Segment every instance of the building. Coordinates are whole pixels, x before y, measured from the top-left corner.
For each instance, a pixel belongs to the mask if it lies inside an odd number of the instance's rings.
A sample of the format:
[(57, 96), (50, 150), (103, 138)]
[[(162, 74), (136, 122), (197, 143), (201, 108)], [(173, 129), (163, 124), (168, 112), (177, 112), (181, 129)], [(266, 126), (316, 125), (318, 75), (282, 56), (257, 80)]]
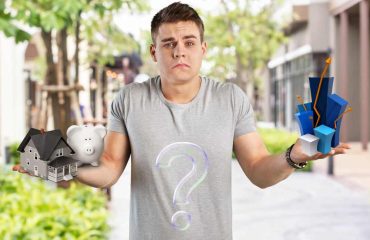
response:
[(268, 97), (272, 113), (268, 120), (274, 122), (275, 126), (285, 128), (292, 131), (298, 131), (298, 127), (294, 117), (297, 101), (296, 96), (301, 95), (304, 101), (311, 101), (308, 78), (310, 76), (320, 76), (325, 64), (325, 60), (329, 55), (333, 59), (330, 69), (330, 75), (335, 77), (334, 86), (334, 91), (348, 101), (354, 110), (343, 117), (342, 130), (341, 136), (343, 141), (363, 141), (363, 149), (366, 149), (369, 133), (369, 101), (368, 97), (369, 91), (369, 4), (368, 0), (345, 1), (338, 0), (336, 1), (312, 1), (307, 5), (293, 6), (292, 11), (293, 19), (284, 30), (289, 39), (286, 44), (282, 45), (268, 64), (269, 72)]
[(369, 84), (370, 80), (369, 75), (369, 47), (370, 43), (369, 38), (369, 0), (337, 0), (330, 1), (329, 8), (332, 20), (332, 43), (334, 48), (333, 57), (337, 60), (334, 66), (333, 72), (337, 79), (337, 89), (341, 96), (349, 101), (354, 110), (343, 119), (344, 128), (342, 133), (347, 141), (361, 141), (363, 149), (367, 149), (370, 131), (369, 126), (369, 115), (370, 111), (369, 92), (370, 91)]
[(25, 92), (25, 84), (26, 74), (23, 72), (24, 68), (24, 54), (26, 46), (26, 43), (16, 44), (13, 38), (6, 38), (0, 31), (0, 109), (0, 164), (5, 164), (5, 147), (9, 144), (20, 141), (23, 138), (26, 131), (26, 115)]

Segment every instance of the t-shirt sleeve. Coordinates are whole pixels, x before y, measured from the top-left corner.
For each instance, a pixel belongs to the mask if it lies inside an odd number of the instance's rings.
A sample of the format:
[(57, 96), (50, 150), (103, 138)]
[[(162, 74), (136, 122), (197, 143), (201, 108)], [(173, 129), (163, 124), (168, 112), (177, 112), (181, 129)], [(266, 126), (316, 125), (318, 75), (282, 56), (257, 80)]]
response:
[(125, 122), (125, 114), (124, 116), (125, 110), (124, 108), (125, 104), (124, 105), (125, 97), (125, 91), (121, 90), (116, 96), (112, 102), (110, 106), (109, 111), (107, 129), (111, 131), (127, 134), (127, 130)]
[(234, 139), (235, 139), (240, 136), (248, 133), (256, 131), (256, 127), (254, 113), (252, 106), (247, 96), (237, 85), (233, 84), (234, 85), (233, 89), (234, 93), (234, 108), (235, 112), (234, 114), (236, 121), (234, 135)]

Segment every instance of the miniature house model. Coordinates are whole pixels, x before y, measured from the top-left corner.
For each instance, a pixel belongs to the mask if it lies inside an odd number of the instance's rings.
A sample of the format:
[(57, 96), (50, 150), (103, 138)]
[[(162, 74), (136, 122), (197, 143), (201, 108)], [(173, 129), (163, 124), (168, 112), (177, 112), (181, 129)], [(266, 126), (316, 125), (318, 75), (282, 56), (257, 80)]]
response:
[(21, 163), (21, 167), (31, 174), (42, 178), (46, 180), (50, 180), (56, 182), (63, 180), (71, 180), (77, 173), (77, 161), (70, 156), (75, 153), (63, 137), (60, 130), (56, 130), (45, 132), (42, 130), (31, 128), (21, 143), (17, 150), (20, 152)]

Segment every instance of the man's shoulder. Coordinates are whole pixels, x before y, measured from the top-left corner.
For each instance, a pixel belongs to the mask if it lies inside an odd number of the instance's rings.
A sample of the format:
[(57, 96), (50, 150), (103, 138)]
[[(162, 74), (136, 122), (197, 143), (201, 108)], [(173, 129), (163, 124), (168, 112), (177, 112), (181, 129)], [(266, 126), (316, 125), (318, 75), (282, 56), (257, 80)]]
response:
[(127, 85), (126, 85), (120, 89), (120, 94), (125, 95), (130, 95), (145, 94), (147, 93), (154, 88), (157, 80), (158, 80), (158, 76), (150, 78), (142, 82), (134, 82)]
[(232, 82), (223, 82), (211, 79), (212, 78), (204, 77), (205, 78), (207, 87), (206, 92), (209, 92), (212, 96), (212, 98), (221, 99), (224, 101), (226, 101), (230, 100), (232, 104), (236, 105), (240, 105), (244, 102), (249, 102), (249, 99), (244, 91), (236, 84)]
[(228, 82), (224, 82), (213, 79), (207, 76), (202, 77), (205, 81), (207, 87), (207, 91), (211, 91), (211, 92), (224, 94), (227, 93), (229, 94), (233, 92), (236, 86), (234, 83)]

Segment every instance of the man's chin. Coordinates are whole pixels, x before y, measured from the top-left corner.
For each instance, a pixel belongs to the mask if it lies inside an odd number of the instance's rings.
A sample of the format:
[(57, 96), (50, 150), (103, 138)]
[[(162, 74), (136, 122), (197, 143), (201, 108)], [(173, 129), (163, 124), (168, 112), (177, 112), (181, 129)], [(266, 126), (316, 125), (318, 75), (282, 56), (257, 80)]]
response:
[(194, 77), (185, 78), (183, 77), (181, 78), (174, 78), (174, 82), (179, 83), (187, 83), (193, 81), (194, 81)]
[(179, 83), (184, 83), (189, 82), (195, 79), (196, 77), (196, 76), (188, 74), (174, 74), (172, 75), (168, 75), (167, 79), (172, 82)]

